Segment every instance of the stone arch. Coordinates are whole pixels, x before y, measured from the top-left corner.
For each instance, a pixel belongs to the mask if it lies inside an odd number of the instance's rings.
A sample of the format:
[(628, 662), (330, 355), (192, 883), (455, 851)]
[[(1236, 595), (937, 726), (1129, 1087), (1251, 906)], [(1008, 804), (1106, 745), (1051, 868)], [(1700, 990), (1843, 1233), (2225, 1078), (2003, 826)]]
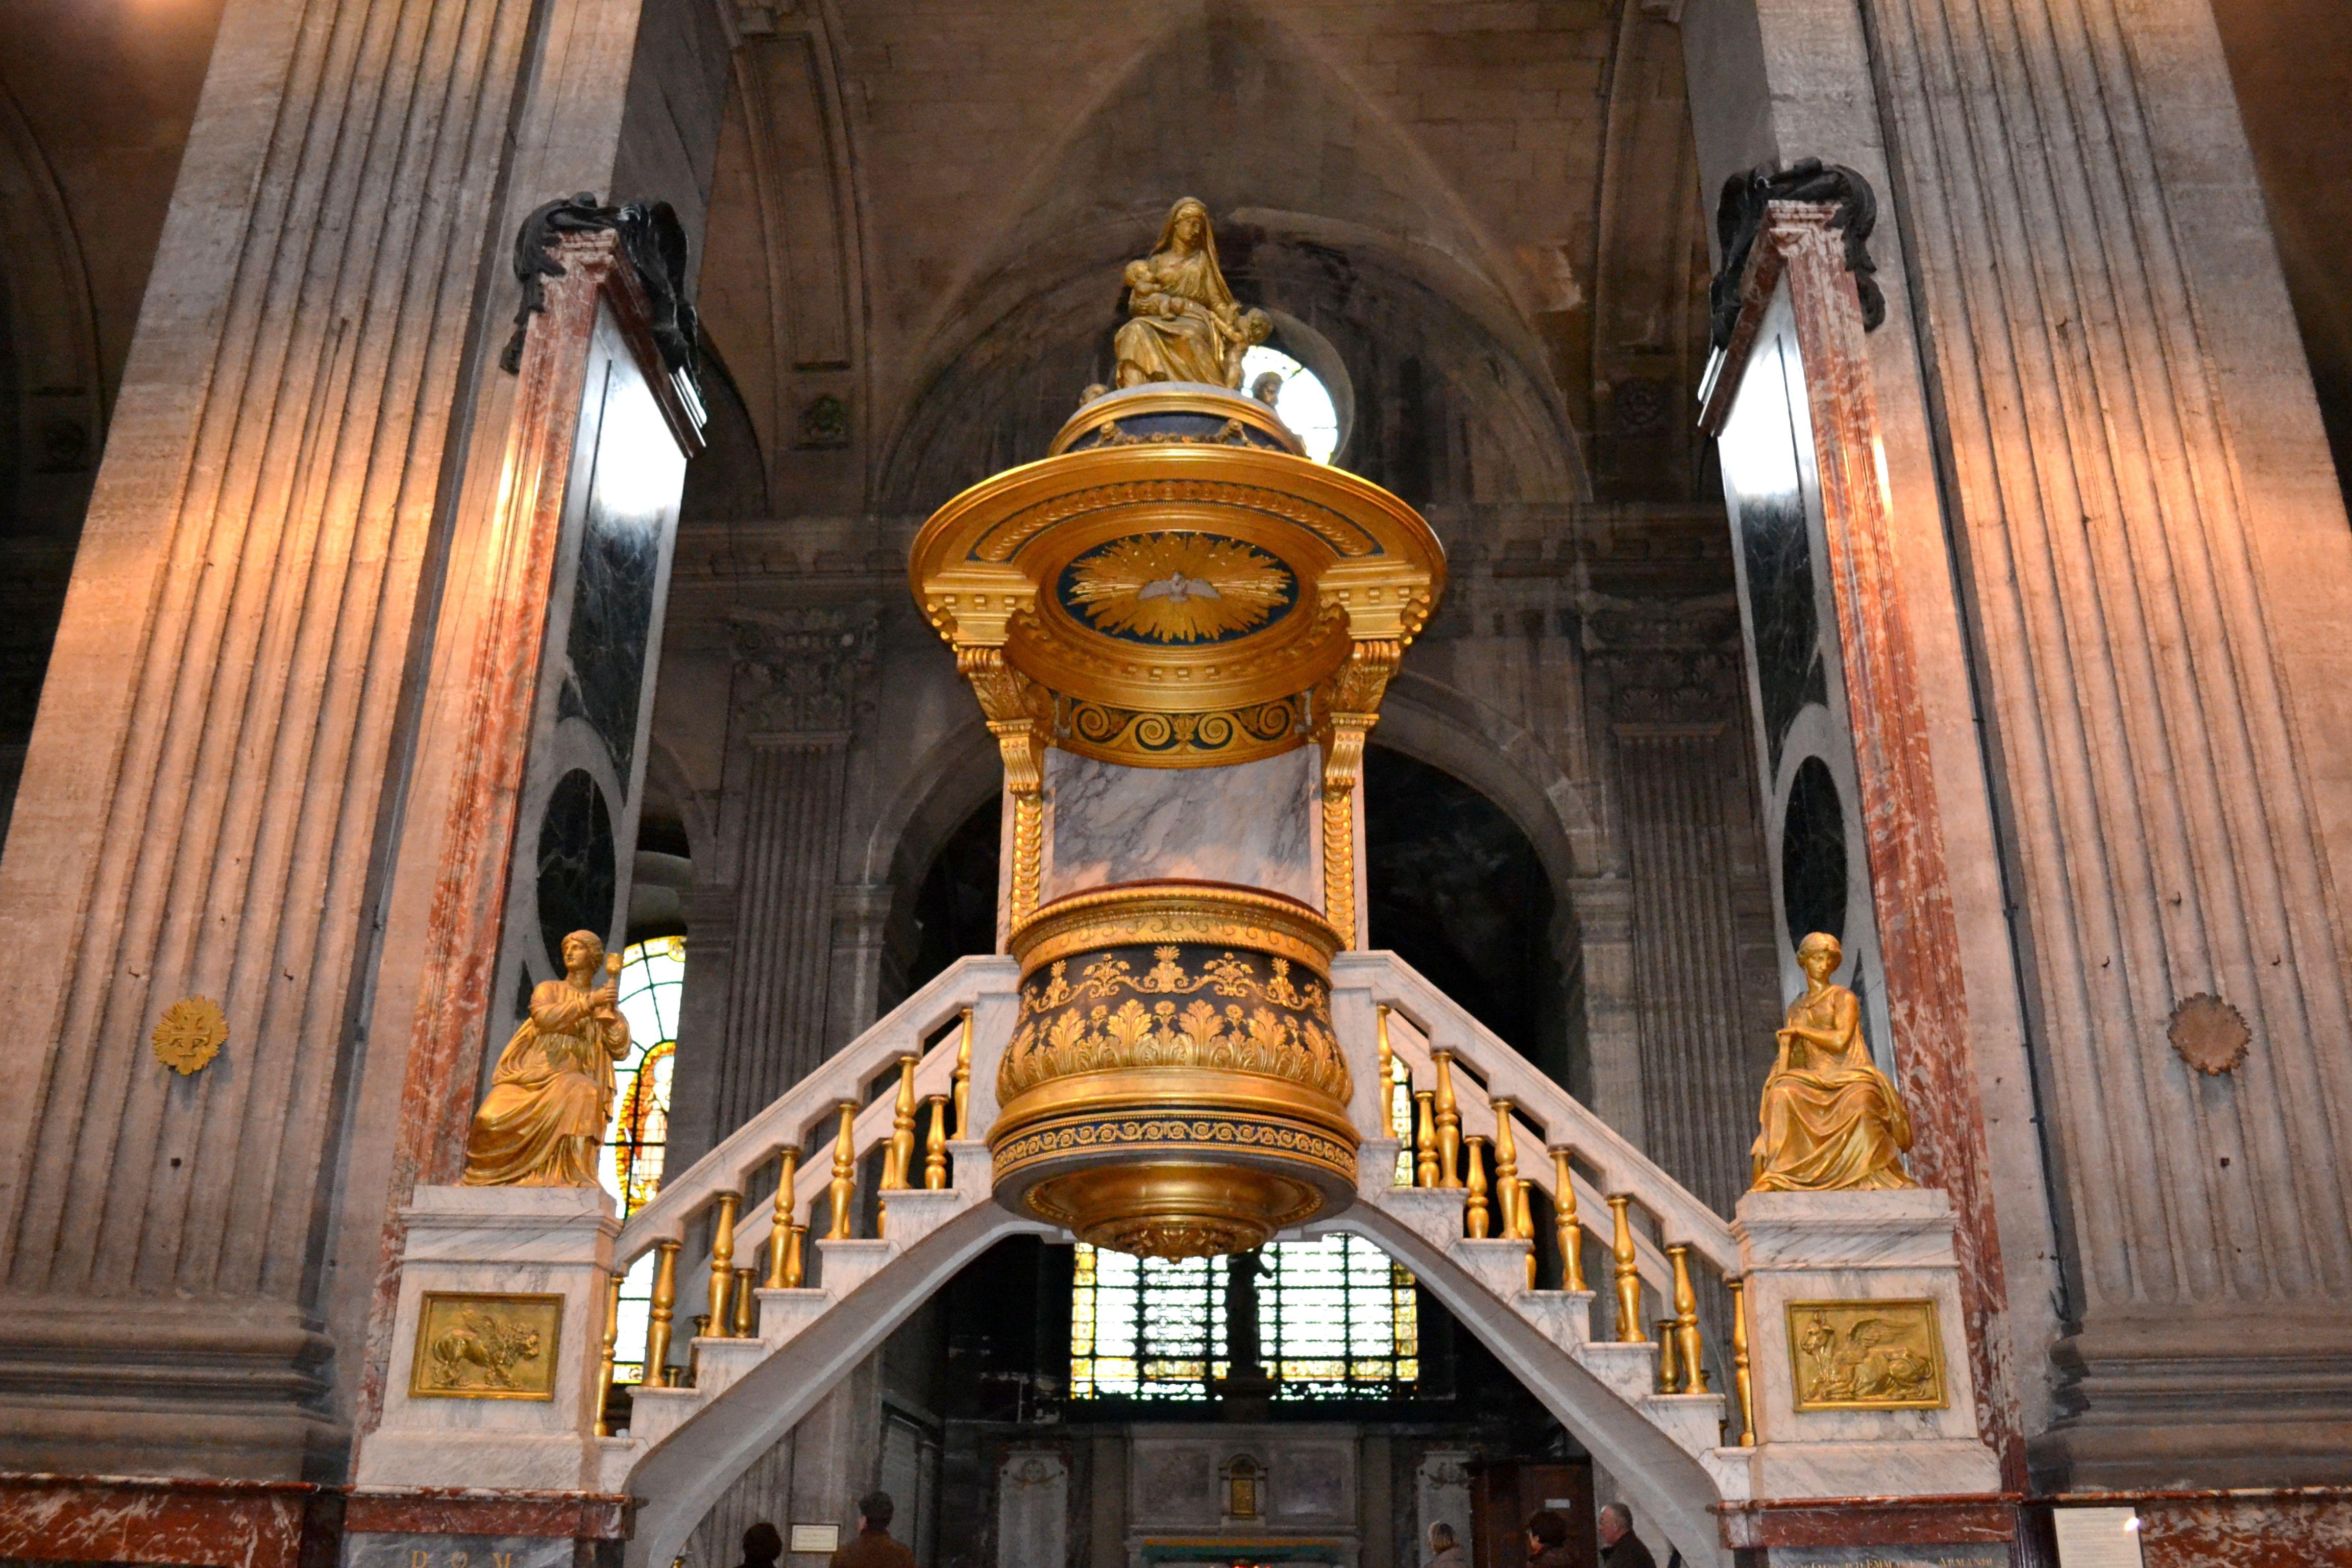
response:
[[(1172, 194), (1198, 195), (1219, 215), (1221, 253), (1238, 292), (1297, 318), (1348, 353), (1360, 394), (1359, 428), (1375, 413), (1435, 450), (1383, 458), (1363, 442), (1350, 466), (1418, 500), (1437, 487), (1532, 500), (1586, 494), (1580, 446), (1531, 319), (1528, 283), (1465, 210), (1455, 190), (1378, 104), (1292, 32), (1249, 5), (1219, 4), (1178, 23), (1148, 46), (1033, 171), (1006, 209), (1024, 215), (975, 256), (959, 288), (941, 291), (929, 346), (909, 369), (877, 472), (884, 509), (919, 511), (996, 468), (1037, 457), (1087, 383), (1108, 374), (1108, 329), (1119, 310), (1118, 269), (1155, 231)], [(1249, 138), (1202, 134), (1200, 103), (1254, 125)], [(1465, 421), (1423, 416), (1425, 409), (1475, 405), (1496, 418)], [(1317, 124), (1349, 126), (1352, 142), (1307, 133)]]
[[(787, 1343), (730, 1385), (642, 1458), (620, 1488), (646, 1500), (626, 1548), (626, 1568), (654, 1568), (677, 1554), (701, 1517), (736, 1479), (809, 1412), (833, 1387), (961, 1268), (1008, 1235), (1054, 1233), (991, 1203), (977, 1203), (919, 1240)], [(1360, 1201), (1325, 1226), (1362, 1235), (1405, 1264), (1447, 1309), (1620, 1482), (1639, 1513), (1654, 1521), (1690, 1563), (1730, 1568), (1707, 1506), (1721, 1495), (1706, 1468), (1492, 1293), (1452, 1258), (1378, 1206)]]

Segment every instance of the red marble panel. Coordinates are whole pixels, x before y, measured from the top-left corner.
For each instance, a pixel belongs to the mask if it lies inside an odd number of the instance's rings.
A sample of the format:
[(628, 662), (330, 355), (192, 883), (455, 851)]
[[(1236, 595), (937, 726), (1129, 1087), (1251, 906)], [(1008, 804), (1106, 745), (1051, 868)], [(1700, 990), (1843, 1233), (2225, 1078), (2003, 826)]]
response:
[(2144, 1568), (2352, 1568), (2352, 1487), (2225, 1491), (2127, 1492), (2068, 1495), (2068, 1503), (2136, 1507), (2141, 1520)]
[(1916, 1545), (2013, 1542), (2017, 1536), (2020, 1499), (2013, 1494), (1937, 1497), (1817, 1499), (1717, 1506), (1722, 1543), (1731, 1549), (1861, 1545)]
[(446, 1489), (367, 1489), (352, 1490), (345, 1508), (344, 1527), (347, 1531), (435, 1534), (558, 1537), (594, 1540), (625, 1540), (633, 1523), (635, 1500), (627, 1496), (575, 1492), (484, 1491)]
[(307, 1484), (18, 1475), (0, 1477), (0, 1558), (204, 1565), (207, 1568), (299, 1568), (303, 1562), (305, 1528), (321, 1489)]

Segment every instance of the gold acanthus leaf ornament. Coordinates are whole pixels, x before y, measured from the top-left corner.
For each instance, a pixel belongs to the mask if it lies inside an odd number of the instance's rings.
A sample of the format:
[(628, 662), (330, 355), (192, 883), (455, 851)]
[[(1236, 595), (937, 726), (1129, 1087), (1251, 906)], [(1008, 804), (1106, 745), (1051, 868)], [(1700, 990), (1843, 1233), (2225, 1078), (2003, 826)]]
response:
[(193, 1075), (215, 1059), (228, 1037), (228, 1025), (220, 1005), (203, 995), (182, 998), (164, 1010), (152, 1035), (152, 1050), (160, 1062), (184, 1076)]

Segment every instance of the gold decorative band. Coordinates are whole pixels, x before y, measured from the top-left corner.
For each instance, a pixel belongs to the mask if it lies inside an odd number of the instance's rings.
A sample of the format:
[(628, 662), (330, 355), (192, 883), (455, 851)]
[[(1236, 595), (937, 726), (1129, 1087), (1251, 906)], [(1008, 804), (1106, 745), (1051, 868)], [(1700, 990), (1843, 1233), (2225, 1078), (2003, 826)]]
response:
[(1184, 1113), (1077, 1117), (1036, 1127), (1002, 1142), (992, 1151), (995, 1177), (1000, 1183), (1026, 1168), (1073, 1154), (1233, 1157), (1254, 1152), (1319, 1167), (1349, 1184), (1355, 1180), (1355, 1148), (1335, 1137), (1278, 1119), (1225, 1110)]
[(1208, 883), (1161, 881), (1109, 887), (1055, 900), (1013, 928), (1009, 949), (1021, 962), (1024, 977), (1073, 954), (1110, 947), (1176, 943), (1245, 948), (1290, 961), (1322, 977), (1344, 942), (1322, 915), (1301, 902), (1252, 889)]

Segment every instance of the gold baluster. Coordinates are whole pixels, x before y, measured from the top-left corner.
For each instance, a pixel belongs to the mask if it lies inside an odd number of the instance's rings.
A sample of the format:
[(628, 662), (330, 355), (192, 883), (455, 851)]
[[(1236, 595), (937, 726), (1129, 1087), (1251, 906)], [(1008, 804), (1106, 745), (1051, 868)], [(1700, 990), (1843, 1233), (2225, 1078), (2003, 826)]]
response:
[(794, 1223), (790, 1227), (785, 1242), (784, 1289), (802, 1289), (804, 1282), (804, 1242), (808, 1226), (802, 1223)]
[(1438, 1050), (1432, 1055), (1435, 1076), (1435, 1111), (1439, 1161), (1439, 1186), (1453, 1188), (1463, 1185), (1459, 1164), (1462, 1142), (1458, 1107), (1452, 1080), (1452, 1053)]
[(1730, 1296), (1731, 1314), (1731, 1343), (1736, 1391), (1742, 1424), (1741, 1447), (1755, 1447), (1757, 1439), (1744, 1279), (1727, 1279), (1726, 1284)]
[(826, 1240), (848, 1240), (852, 1234), (852, 1211), (856, 1192), (856, 1156), (854, 1122), (859, 1108), (856, 1100), (844, 1100), (838, 1103), (839, 1119), (828, 1191), (831, 1206), (831, 1221)]
[(972, 1008), (966, 1007), (961, 1010), (961, 1028), (956, 1062), (952, 1076), (952, 1094), (957, 1140), (970, 1140), (971, 1133), (969, 1120), (969, 1096), (971, 1069), (972, 1027)]
[(1582, 1228), (1580, 1222), (1571, 1162), (1572, 1150), (1565, 1145), (1550, 1149), (1555, 1162), (1556, 1184), (1554, 1196), (1557, 1239), (1562, 1259), (1562, 1289), (1568, 1291), (1587, 1290), (1581, 1262)]
[(785, 1149), (781, 1155), (779, 1183), (773, 1202), (767, 1289), (793, 1288), (796, 1281), (787, 1282), (788, 1237), (793, 1228), (796, 1200), (794, 1191), (799, 1156), (798, 1149)]
[(1613, 1234), (1614, 1282), (1617, 1298), (1617, 1342), (1633, 1343), (1648, 1342), (1641, 1320), (1641, 1282), (1629, 1211), (1630, 1194), (1613, 1194), (1606, 1198), (1612, 1212)]
[(1655, 1331), (1659, 1351), (1656, 1360), (1654, 1393), (1666, 1394), (1675, 1394), (1679, 1373), (1676, 1346), (1674, 1332), (1675, 1319), (1663, 1318), (1656, 1321)]
[(1472, 1136), (1465, 1141), (1464, 1158), (1466, 1173), (1467, 1196), (1465, 1205), (1465, 1219), (1468, 1236), (1475, 1240), (1487, 1238), (1490, 1231), (1487, 1183), (1484, 1168), (1484, 1150), (1487, 1140), (1482, 1136)]
[(753, 1297), (754, 1271), (749, 1266), (734, 1269), (734, 1287), (731, 1298), (731, 1337), (741, 1339), (752, 1338), (756, 1332), (755, 1301)]
[(1515, 1239), (1520, 1233), (1517, 1210), (1516, 1138), (1512, 1127), (1513, 1102), (1506, 1098), (1491, 1101), (1497, 1123), (1494, 1146), (1495, 1164), (1493, 1189), (1498, 1213), (1500, 1237)]
[(651, 1290), (643, 1385), (652, 1387), (669, 1386), (668, 1352), (671, 1344), (677, 1293), (677, 1262), (682, 1243), (673, 1238), (655, 1242), (656, 1262)]
[(1690, 1243), (1675, 1241), (1665, 1247), (1672, 1264), (1675, 1335), (1682, 1371), (1681, 1393), (1702, 1394), (1711, 1390), (1702, 1362), (1702, 1349), (1696, 1301), (1689, 1268)]
[(1416, 1109), (1415, 1152), (1416, 1165), (1416, 1184), (1424, 1189), (1438, 1186), (1440, 1173), (1433, 1119), (1433, 1090), (1414, 1090), (1412, 1097)]
[(730, 1315), (729, 1309), (733, 1282), (734, 1234), (741, 1194), (731, 1191), (716, 1194), (712, 1236), (709, 1298), (711, 1321), (716, 1323), (721, 1337), (729, 1332)]
[(926, 1146), (926, 1155), (923, 1184), (926, 1190), (942, 1190), (948, 1185), (947, 1120), (950, 1096), (935, 1095), (929, 1098), (927, 1104), (930, 1112)]
[(916, 1143), (917, 1103), (915, 1079), (919, 1058), (910, 1054), (899, 1059), (900, 1073), (894, 1110), (893, 1127), (884, 1164), (882, 1185), (885, 1190), (904, 1190), (908, 1188)]
[(1390, 1121), (1391, 1114), (1387, 1098), (1393, 1078), (1393, 1056), (1389, 1028), (1391, 1007), (1385, 1004), (1378, 1005), (1376, 1012), (1376, 1037), (1378, 1076), (1383, 1090), (1382, 1119), (1384, 1124)]
[(685, 1386), (698, 1386), (699, 1340), (709, 1336), (712, 1324), (712, 1317), (708, 1313), (695, 1315), (693, 1319), (694, 1332), (689, 1341), (689, 1360), (686, 1369)]
[(625, 1271), (615, 1269), (609, 1280), (597, 1385), (596, 1434), (601, 1436), (613, 1436), (606, 1412), (614, 1376), (619, 1323), (620, 1299), (625, 1281)]

